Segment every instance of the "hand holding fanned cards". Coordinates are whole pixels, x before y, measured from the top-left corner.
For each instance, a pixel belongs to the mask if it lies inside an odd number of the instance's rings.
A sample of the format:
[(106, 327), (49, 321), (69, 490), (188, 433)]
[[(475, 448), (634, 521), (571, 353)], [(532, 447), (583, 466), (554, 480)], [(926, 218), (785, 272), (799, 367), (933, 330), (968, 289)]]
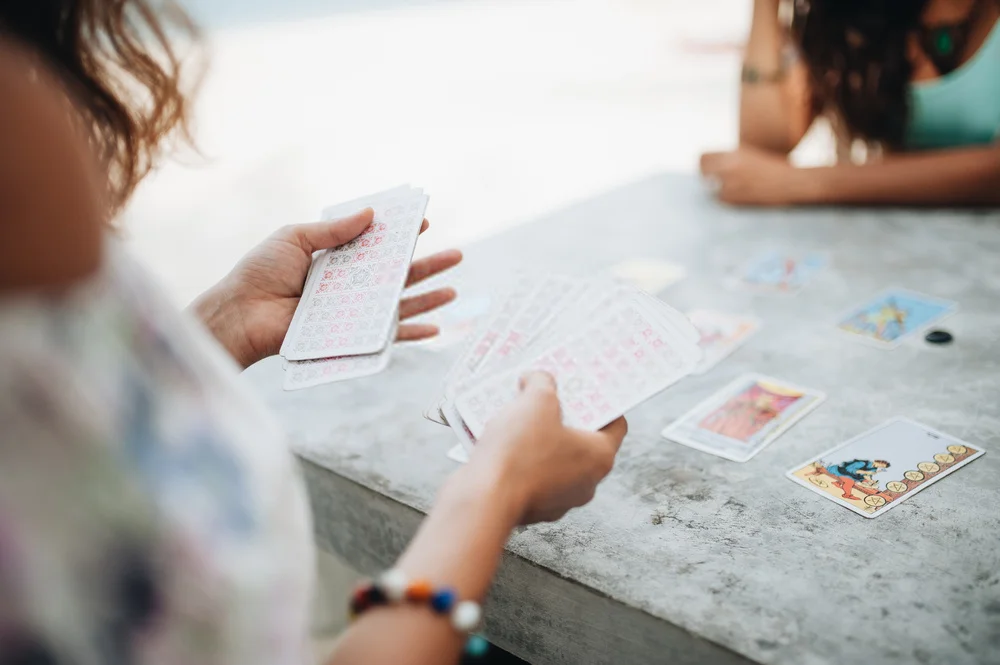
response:
[(874, 518), (939, 480), (986, 453), (981, 447), (957, 439), (905, 418), (895, 418), (819, 456), (790, 470), (787, 475), (793, 481), (865, 517)]
[(300, 300), (280, 352), (287, 362), (284, 385), (288, 391), (377, 373), (387, 368), (396, 331), (399, 304), (428, 201), (422, 190), (401, 187), (326, 209), (321, 217), (325, 220), (335, 219), (371, 206), (375, 213), (373, 223), (356, 238), (343, 245), (323, 252), (315, 257)]
[(700, 360), (697, 331), (685, 317), (662, 302), (635, 288), (610, 281), (578, 280), (557, 276), (549, 276), (539, 279), (521, 278), (499, 305), (448, 376), (440, 411), (469, 451), (490, 420), (517, 397), (519, 377), (531, 371), (545, 371), (555, 378), (566, 425), (595, 432), (690, 373)]

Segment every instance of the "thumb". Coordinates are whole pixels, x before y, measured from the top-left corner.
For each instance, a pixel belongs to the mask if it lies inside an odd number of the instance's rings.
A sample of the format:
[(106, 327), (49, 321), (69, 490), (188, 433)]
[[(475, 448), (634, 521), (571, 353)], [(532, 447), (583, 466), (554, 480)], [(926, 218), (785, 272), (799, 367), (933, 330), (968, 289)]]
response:
[(520, 379), (519, 385), (521, 392), (540, 391), (547, 391), (556, 392), (556, 383), (554, 378), (548, 373), (539, 371), (535, 371), (523, 375)]
[(369, 207), (352, 215), (335, 220), (317, 222), (292, 226), (289, 230), (292, 236), (293, 241), (309, 253), (337, 247), (347, 243), (359, 235), (374, 221), (374, 210)]
[(710, 152), (701, 154), (699, 165), (700, 172), (704, 175), (708, 175), (713, 173), (717, 170), (719, 161), (723, 153), (715, 152)]

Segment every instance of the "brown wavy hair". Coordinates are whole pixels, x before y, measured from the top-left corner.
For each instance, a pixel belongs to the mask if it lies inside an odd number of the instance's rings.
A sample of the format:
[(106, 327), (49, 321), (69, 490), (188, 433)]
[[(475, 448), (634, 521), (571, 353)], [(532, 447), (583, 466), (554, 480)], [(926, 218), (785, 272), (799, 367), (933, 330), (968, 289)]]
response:
[(173, 0), (154, 2), (147, 0), (1, 0), (0, 5), (0, 38), (11, 39), (32, 50), (60, 77), (85, 126), (91, 142), (108, 170), (108, 196), (115, 212), (121, 209), (142, 179), (156, 166), (160, 157), (171, 144), (192, 143), (189, 121), (189, 98), (183, 89), (186, 83), (193, 92), (201, 75), (200, 59), (193, 50), (182, 56), (174, 45), (183, 41), (193, 46), (198, 43), (198, 29)]
[(798, 49), (808, 70), (813, 111), (830, 119), (839, 138), (849, 143), (856, 140), (893, 150), (903, 149), (910, 115), (909, 87), (913, 70), (908, 55), (909, 38), (917, 31), (928, 0), (795, 0), (791, 31), (793, 42)]

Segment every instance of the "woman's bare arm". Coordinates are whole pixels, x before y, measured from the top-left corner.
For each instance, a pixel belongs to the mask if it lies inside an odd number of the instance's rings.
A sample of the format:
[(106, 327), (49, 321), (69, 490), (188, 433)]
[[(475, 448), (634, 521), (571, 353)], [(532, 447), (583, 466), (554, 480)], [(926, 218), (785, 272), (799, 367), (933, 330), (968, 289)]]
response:
[(701, 172), (717, 182), (717, 195), (721, 201), (737, 205), (884, 205), (911, 206), (976, 206), (1000, 204), (1000, 145), (892, 155), (880, 161), (862, 165), (844, 164), (828, 167), (794, 168), (784, 156), (747, 146), (728, 153), (711, 153), (702, 156)]
[(820, 204), (894, 205), (931, 206), (1000, 205), (1000, 144), (991, 146), (894, 155), (876, 163), (861, 165), (844, 165), (807, 169), (805, 175), (814, 182), (807, 189), (810, 200), (802, 202)]
[[(437, 587), (452, 586), (460, 599), (483, 600), (511, 530), (518, 524), (558, 518), (570, 507), (584, 504), (592, 498), (596, 483), (608, 473), (628, 427), (621, 419), (599, 433), (568, 430), (562, 424), (552, 378), (536, 375), (527, 381), (520, 399), (494, 420), (481, 439), (470, 463), (455, 473), (440, 494), (433, 509), (397, 565), (411, 578), (424, 577)], [(446, 617), (435, 615), (425, 604), (375, 608), (356, 621), (343, 637), (329, 665), (438, 665), (457, 662), (463, 641)]]
[(779, 22), (779, 0), (755, 0), (751, 28), (744, 55), (744, 71), (747, 75), (741, 83), (740, 108), (740, 144), (786, 155), (799, 143), (813, 121), (808, 98), (808, 88), (805, 68), (799, 63), (786, 63), (784, 53), (787, 31)]

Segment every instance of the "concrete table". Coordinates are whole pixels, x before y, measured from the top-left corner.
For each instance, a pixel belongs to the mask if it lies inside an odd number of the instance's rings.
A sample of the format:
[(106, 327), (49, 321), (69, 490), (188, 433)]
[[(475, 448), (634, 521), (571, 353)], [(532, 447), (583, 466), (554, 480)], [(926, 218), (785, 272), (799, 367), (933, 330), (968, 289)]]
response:
[[(559, 522), (522, 529), (512, 537), (489, 601), (485, 633), (493, 642), (537, 665), (564, 663), (764, 663), (778, 665), (869, 663), (1000, 663), (1000, 234), (1000, 215), (988, 213), (840, 210), (735, 211), (715, 204), (692, 176), (659, 176), (601, 196), (468, 248), (466, 265), (454, 281), (466, 295), (494, 292), (520, 267), (591, 276), (628, 257), (658, 257), (687, 265), (689, 277), (661, 295), (682, 311), (696, 306), (755, 312), (765, 323), (761, 334), (706, 376), (687, 379), (629, 414), (631, 429), (615, 469), (592, 503)], [(362, 571), (373, 573), (390, 565), (411, 537), (444, 479), (457, 466), (444, 455), (456, 440), (450, 431), (420, 417), (458, 350), (402, 349), (381, 376), (294, 393), (281, 392), (279, 363), (267, 361), (247, 375), (279, 415), (304, 463), (320, 546), (336, 552)], [(984, 447), (987, 455), (884, 515), (869, 521), (787, 480), (786, 469), (895, 415), (905, 415)], [(713, 391), (745, 371), (760, 371), (828, 392), (828, 401), (747, 464), (733, 463), (660, 439), (660, 429)], [(945, 324), (957, 341), (937, 349), (917, 338), (890, 352), (872, 348), (834, 332), (832, 323), (843, 309), (892, 284), (959, 301), (961, 311)], [(723, 276), (750, 254), (777, 246), (827, 250), (835, 265), (797, 297), (760, 296), (726, 291)]]

